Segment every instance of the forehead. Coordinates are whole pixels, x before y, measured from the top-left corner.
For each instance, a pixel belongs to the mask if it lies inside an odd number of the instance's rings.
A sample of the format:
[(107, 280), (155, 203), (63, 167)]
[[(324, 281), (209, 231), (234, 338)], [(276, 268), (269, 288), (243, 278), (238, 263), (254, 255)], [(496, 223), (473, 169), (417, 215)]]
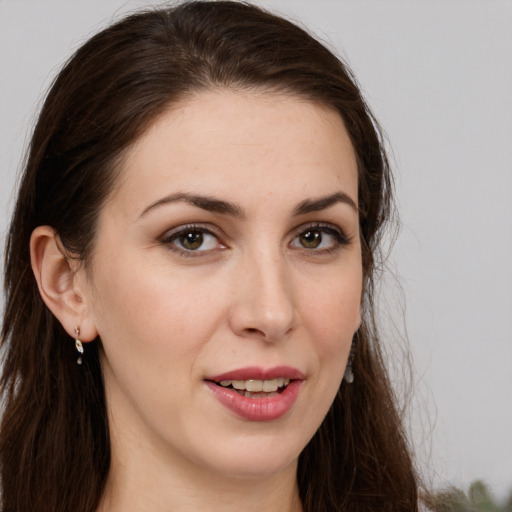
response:
[(243, 200), (244, 196), (251, 198), (280, 195), (281, 200), (296, 200), (301, 195), (325, 195), (333, 187), (341, 188), (357, 202), (357, 164), (351, 142), (340, 115), (332, 109), (297, 97), (273, 92), (217, 90), (197, 93), (174, 105), (157, 118), (137, 141), (127, 151), (121, 165), (120, 178), (112, 196), (123, 196), (133, 205), (157, 199), (158, 194), (193, 191), (198, 193), (220, 195), (229, 200)]

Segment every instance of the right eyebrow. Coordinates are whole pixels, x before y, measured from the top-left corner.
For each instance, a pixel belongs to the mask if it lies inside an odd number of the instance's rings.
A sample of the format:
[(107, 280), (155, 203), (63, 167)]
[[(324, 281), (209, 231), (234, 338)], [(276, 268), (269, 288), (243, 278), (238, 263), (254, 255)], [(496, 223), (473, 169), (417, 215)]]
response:
[(166, 196), (152, 203), (145, 208), (139, 216), (139, 219), (143, 217), (151, 211), (159, 207), (175, 202), (184, 202), (200, 208), (210, 212), (218, 213), (231, 216), (238, 218), (243, 218), (245, 215), (241, 207), (234, 203), (218, 199), (214, 197), (210, 196), (182, 193), (181, 192)]

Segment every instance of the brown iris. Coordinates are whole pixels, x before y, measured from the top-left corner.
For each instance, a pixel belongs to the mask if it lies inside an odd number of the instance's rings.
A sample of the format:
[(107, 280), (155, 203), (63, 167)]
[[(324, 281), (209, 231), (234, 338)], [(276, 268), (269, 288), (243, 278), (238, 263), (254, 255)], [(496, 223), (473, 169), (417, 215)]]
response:
[(196, 231), (192, 231), (178, 237), (183, 248), (190, 250), (197, 250), (203, 243), (203, 233)]
[(302, 233), (299, 237), (301, 245), (306, 248), (311, 249), (317, 248), (321, 244), (322, 240), (322, 234), (318, 231), (313, 231), (309, 230)]

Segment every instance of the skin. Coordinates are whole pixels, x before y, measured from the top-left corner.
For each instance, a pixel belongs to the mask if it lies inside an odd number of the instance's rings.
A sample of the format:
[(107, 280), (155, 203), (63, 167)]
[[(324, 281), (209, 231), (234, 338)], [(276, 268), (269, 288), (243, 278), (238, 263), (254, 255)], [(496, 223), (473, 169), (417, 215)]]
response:
[[(297, 98), (276, 93), (216, 90), (196, 94), (166, 111), (126, 153), (118, 185), (101, 211), (91, 266), (73, 269), (73, 302), (59, 317), (70, 334), (79, 323), (85, 342), (100, 335), (112, 444), (112, 465), (100, 511), (301, 511), (295, 474), (298, 456), (321, 423), (339, 388), (354, 333), (360, 325), (362, 275), (357, 206), (357, 166), (354, 152), (340, 115), (326, 108)], [(274, 421), (254, 422), (239, 417), (219, 403), (205, 383), (203, 378), (246, 366), (272, 367), (290, 365), (306, 374), (297, 401), (285, 415)], [(206, 196), (234, 204), (239, 215), (208, 210), (172, 196), (178, 193)], [(33, 243), (35, 255), (57, 254), (49, 232), (43, 230)], [(336, 193), (349, 200), (336, 200), (313, 211), (297, 214), (297, 207), (306, 201), (313, 202)], [(197, 242), (197, 227), (208, 230), (198, 248), (187, 249), (176, 233), (189, 224), (188, 233)], [(308, 230), (321, 239), (319, 246), (309, 246)]]

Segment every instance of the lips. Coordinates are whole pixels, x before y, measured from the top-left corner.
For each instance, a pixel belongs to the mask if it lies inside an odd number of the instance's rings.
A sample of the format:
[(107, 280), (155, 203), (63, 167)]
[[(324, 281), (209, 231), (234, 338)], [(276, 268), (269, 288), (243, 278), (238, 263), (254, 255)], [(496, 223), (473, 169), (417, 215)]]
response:
[(281, 366), (268, 369), (256, 367), (248, 367), (234, 370), (206, 378), (205, 382), (217, 400), (225, 407), (237, 416), (250, 421), (269, 421), (277, 419), (284, 415), (291, 409), (297, 398), (305, 376), (300, 370), (287, 366)]
[(304, 380), (305, 376), (304, 373), (295, 368), (288, 366), (279, 366), (268, 369), (264, 369), (259, 367), (247, 367), (233, 370), (214, 376), (204, 379), (220, 383), (222, 380), (269, 380), (281, 377), (293, 380)]

